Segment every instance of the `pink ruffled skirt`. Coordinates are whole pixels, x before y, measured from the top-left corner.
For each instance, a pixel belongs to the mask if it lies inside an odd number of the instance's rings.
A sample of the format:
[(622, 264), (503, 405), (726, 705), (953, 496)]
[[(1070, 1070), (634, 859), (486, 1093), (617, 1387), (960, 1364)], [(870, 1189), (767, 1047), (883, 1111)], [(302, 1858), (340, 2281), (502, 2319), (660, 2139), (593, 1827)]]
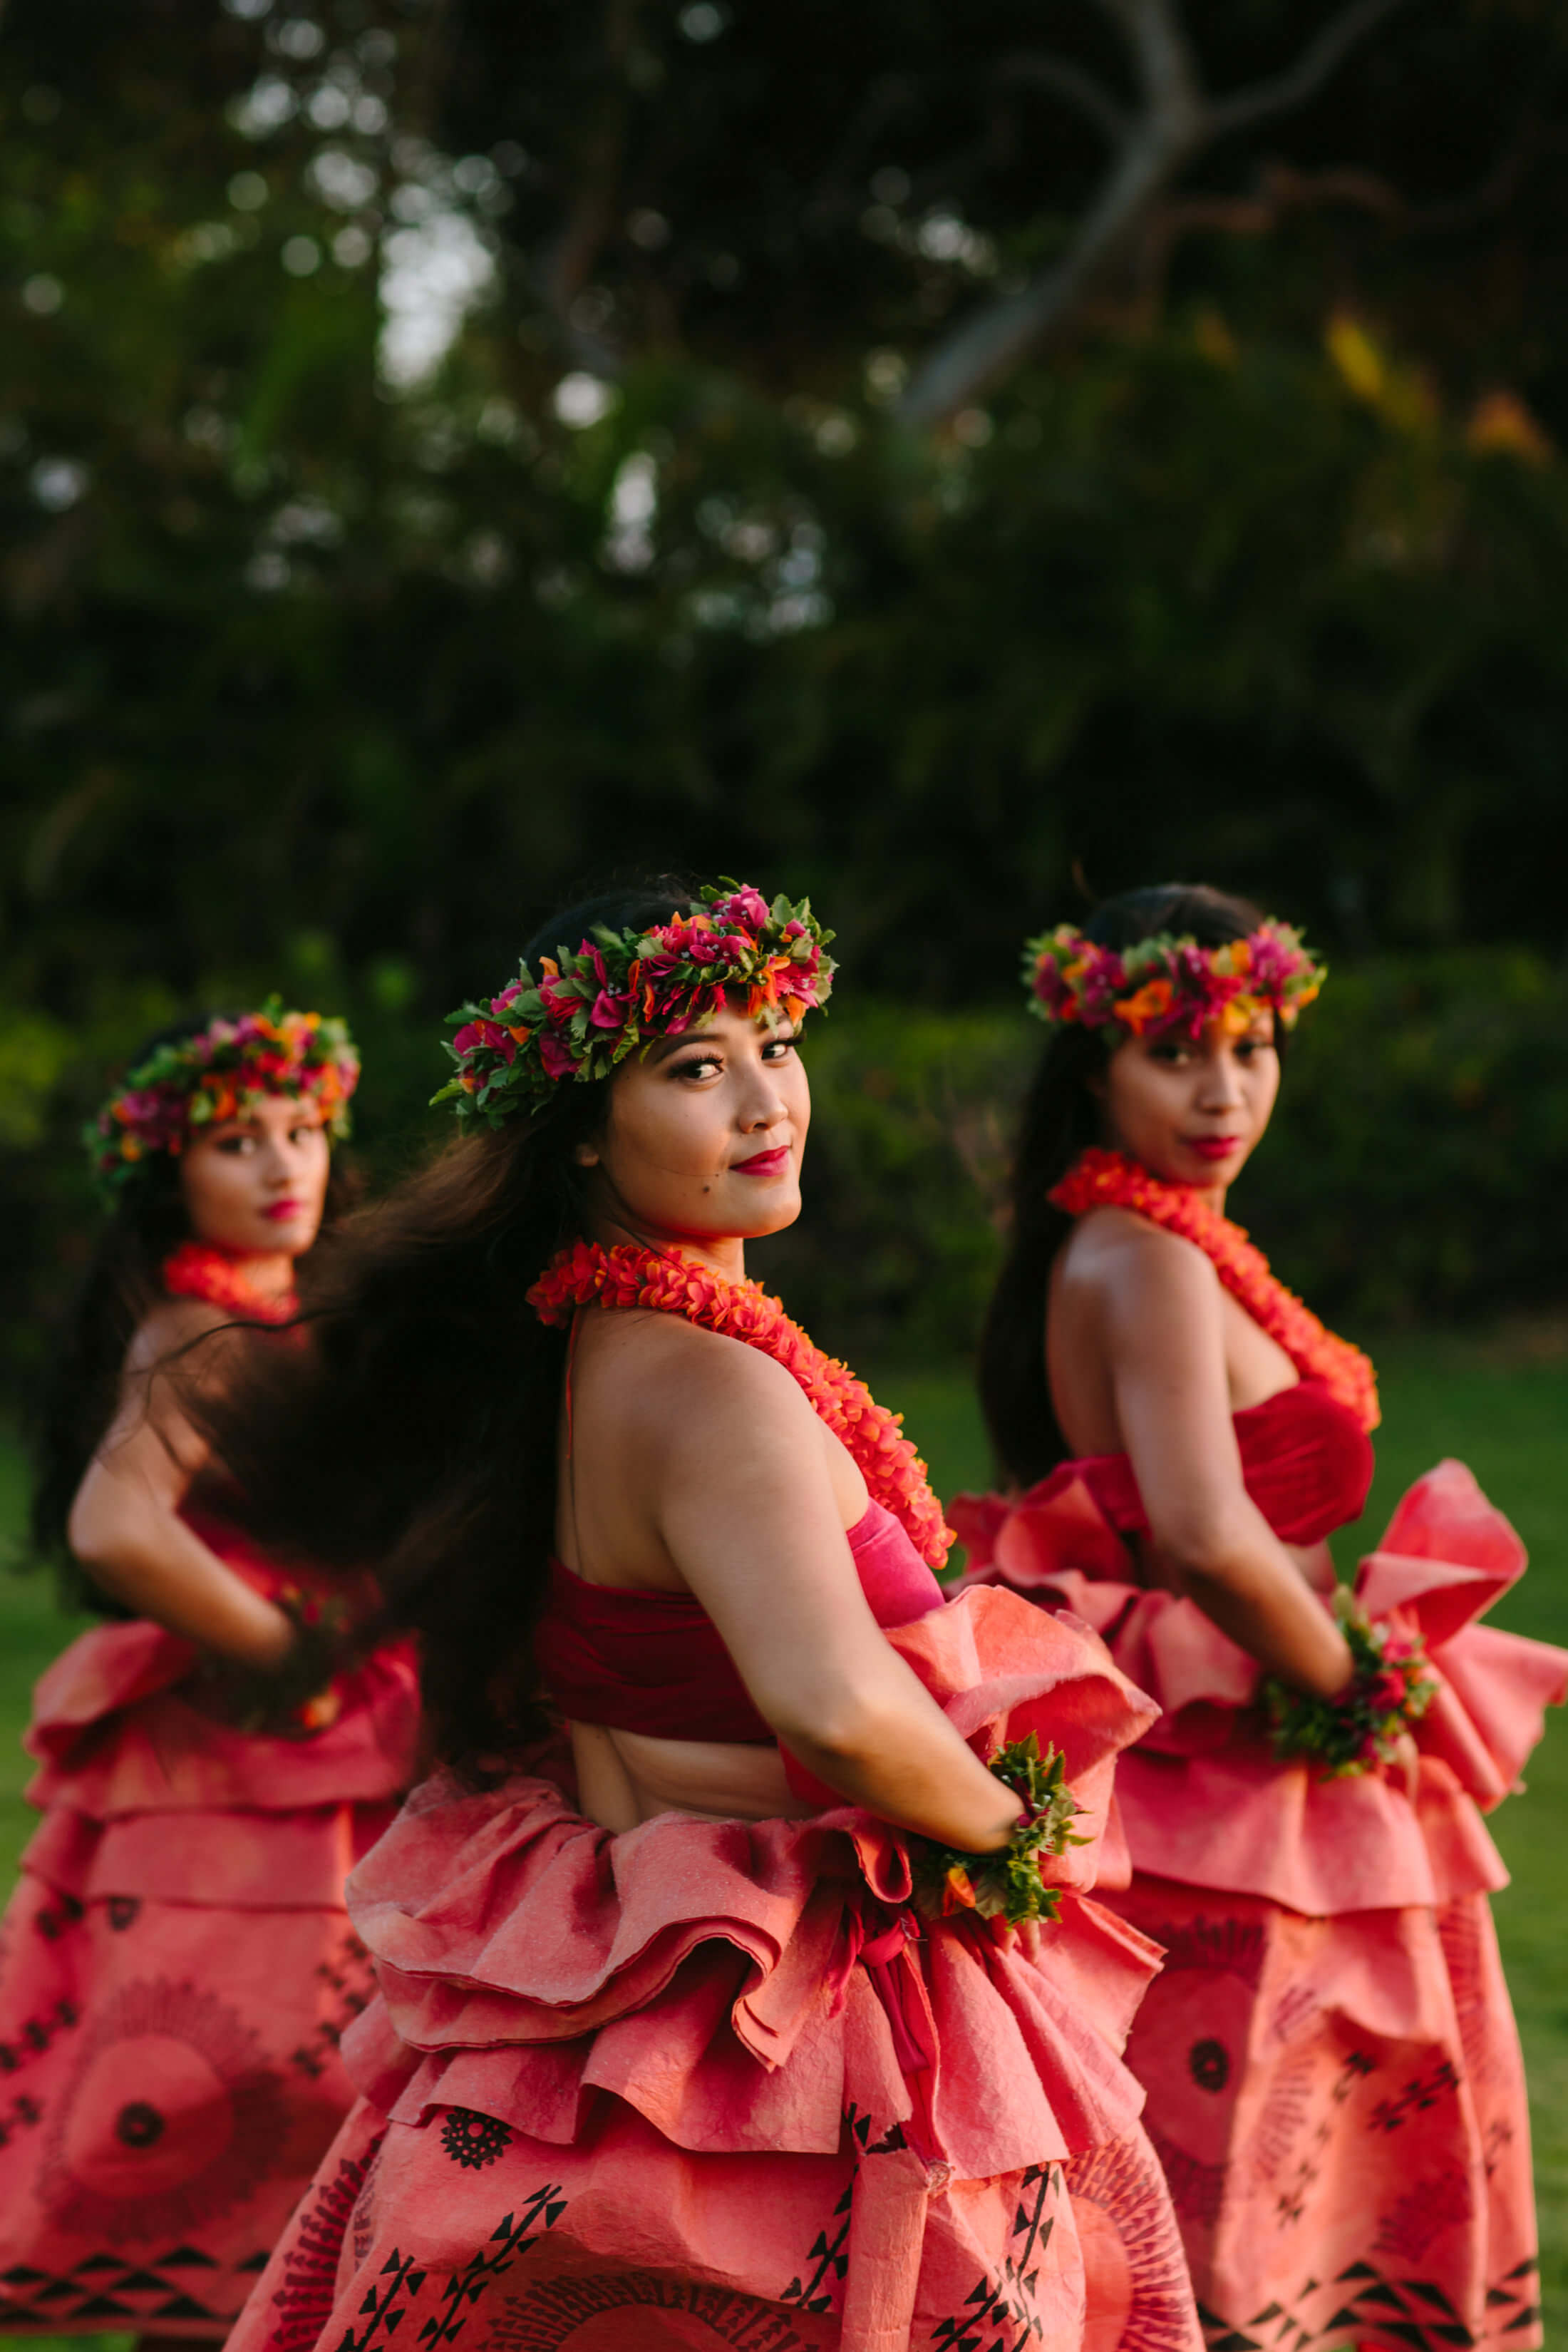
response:
[(1095, 1842), (1062, 1859), (1061, 1922), (1005, 1933), (970, 1917), (924, 1925), (914, 1914), (903, 1838), (850, 1808), (802, 1821), (746, 1822), (668, 1813), (617, 1837), (582, 1819), (556, 1779), (522, 1776), (478, 1795), (441, 1776), (424, 1784), (355, 1878), (350, 1902), (382, 1990), (345, 2048), (361, 2097), (267, 2270), (234, 2337), (235, 2352), (446, 2342), (608, 2352), (727, 2346), (808, 2352), (903, 2352), (910, 2344), (1195, 2352), (1199, 2339), (1170, 2201), (1119, 2049), (1158, 1954), (1086, 1893), (1110, 1824), (1115, 1753), (1150, 1717), (1092, 1634), (1046, 1621), (1006, 1595), (974, 1594), (890, 1635), (981, 1752), (1034, 1727), (1061, 1748)]
[(1423, 1633), (1439, 1691), (1417, 1732), (1420, 1774), (1413, 1793), (1392, 1773), (1329, 1781), (1273, 1759), (1254, 1706), (1258, 1669), (1187, 1601), (1137, 1587), (1132, 1559), (1068, 1465), (1016, 1505), (963, 1511), (976, 1590), (997, 1583), (1095, 1622), (1124, 1670), (1161, 1702), (1161, 1721), (1124, 1764), (1117, 1786), (1134, 1870), (1130, 1886), (1105, 1897), (1125, 1922), (1166, 1948), (1166, 1966), (1138, 2013), (1126, 2054), (1147, 2095), (1145, 2122), (1167, 2173), (1210, 2345), (1317, 2347), (1530, 2348), (1541, 2343), (1528, 2115), (1522, 2064), (1487, 1897), (1507, 1876), (1480, 1814), (1509, 1792), (1568, 1679), (1568, 1654), (1475, 1622), (1524, 1568), (1523, 1548), (1462, 1465), (1447, 1462), (1411, 1489), (1357, 1580), (1367, 1611)]
[(329, 1729), (296, 1741), (229, 1731), (180, 1695), (194, 1657), (187, 1644), (141, 1621), (84, 1633), (40, 1680), (27, 1746), (42, 1766), (27, 1793), (43, 1812), (0, 1931), (0, 2330), (34, 2335), (131, 2331), (222, 2339), (352, 2100), (338, 2042), (373, 1992), (369, 1961), (343, 1907), (344, 1878), (392, 1819), (413, 1769), (418, 1716), (415, 1664), (405, 1648), (384, 1650), (339, 1683), (340, 1714)]

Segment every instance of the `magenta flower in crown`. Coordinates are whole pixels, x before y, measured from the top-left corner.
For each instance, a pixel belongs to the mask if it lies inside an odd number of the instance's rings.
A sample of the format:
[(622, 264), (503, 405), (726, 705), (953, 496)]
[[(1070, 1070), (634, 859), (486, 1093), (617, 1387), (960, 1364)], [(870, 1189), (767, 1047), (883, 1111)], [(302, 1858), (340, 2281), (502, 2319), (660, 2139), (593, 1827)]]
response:
[(359, 1080), (361, 1057), (343, 1020), (287, 1010), (273, 996), (257, 1011), (209, 1022), (202, 1030), (156, 1045), (111, 1095), (84, 1133), (94, 1178), (110, 1195), (137, 1174), (152, 1154), (180, 1155), (193, 1129), (242, 1116), (251, 1101), (266, 1094), (310, 1100), (318, 1106), (329, 1133), (340, 1139), (350, 1130), (348, 1106)]
[(1055, 1027), (1115, 1028), (1131, 1036), (1177, 1036), (1195, 1041), (1207, 1024), (1219, 1020), (1229, 1034), (1240, 1034), (1261, 1011), (1270, 1010), (1288, 1028), (1316, 997), (1327, 974), (1292, 927), (1270, 919), (1244, 938), (1207, 948), (1189, 936), (1157, 935), (1118, 950), (1091, 940), (1076, 926), (1064, 924), (1025, 943), (1024, 977), (1032, 1012)]
[(753, 887), (727, 880), (703, 888), (699, 906), (643, 932), (598, 928), (592, 937), (540, 960), (537, 975), (523, 964), (516, 980), (486, 1003), (467, 1003), (450, 1018), (458, 1025), (447, 1047), (456, 1068), (433, 1101), (454, 1101), (460, 1120), (498, 1125), (507, 1115), (537, 1109), (562, 1081), (599, 1079), (656, 1037), (682, 1034), (721, 1013), (732, 993), (744, 993), (747, 1012), (760, 1024), (796, 1024), (828, 1001), (835, 968), (825, 950), (833, 935), (816, 921), (808, 900), (768, 902)]

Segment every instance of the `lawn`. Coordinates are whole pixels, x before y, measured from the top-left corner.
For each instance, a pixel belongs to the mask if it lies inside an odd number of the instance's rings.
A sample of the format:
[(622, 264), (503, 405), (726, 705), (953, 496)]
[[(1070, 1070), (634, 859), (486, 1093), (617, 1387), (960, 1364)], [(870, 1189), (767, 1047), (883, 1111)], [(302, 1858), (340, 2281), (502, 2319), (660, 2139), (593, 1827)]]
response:
[[(1342, 1566), (1350, 1566), (1361, 1540), (1380, 1532), (1399, 1493), (1419, 1472), (1447, 1454), (1466, 1459), (1494, 1499), (1507, 1508), (1531, 1548), (1532, 1571), (1496, 1612), (1496, 1622), (1568, 1644), (1568, 1513), (1563, 1505), (1563, 1439), (1568, 1425), (1568, 1360), (1533, 1360), (1522, 1347), (1432, 1339), (1397, 1342), (1379, 1352), (1386, 1423), (1378, 1438), (1379, 1470), (1367, 1518), (1342, 1547)], [(1507, 1805), (1493, 1824), (1514, 1882), (1496, 1901), (1497, 1919), (1524, 2042), (1531, 2091), (1548, 2343), (1568, 2318), (1568, 1988), (1562, 1959), (1568, 1906), (1560, 1850), (1568, 1822), (1568, 1735), (1555, 1722), (1531, 1769), (1530, 1801)], [(38, 1579), (0, 1579), (0, 1859), (7, 1882), (30, 1817), (20, 1795), (27, 1767), (17, 1745), (32, 1682), (71, 1630)], [(889, 1364), (875, 1381), (878, 1395), (902, 1410), (943, 1494), (987, 1483), (987, 1450), (971, 1392), (961, 1376)], [(20, 1524), (21, 1466), (14, 1450), (0, 1444), (0, 1538)]]

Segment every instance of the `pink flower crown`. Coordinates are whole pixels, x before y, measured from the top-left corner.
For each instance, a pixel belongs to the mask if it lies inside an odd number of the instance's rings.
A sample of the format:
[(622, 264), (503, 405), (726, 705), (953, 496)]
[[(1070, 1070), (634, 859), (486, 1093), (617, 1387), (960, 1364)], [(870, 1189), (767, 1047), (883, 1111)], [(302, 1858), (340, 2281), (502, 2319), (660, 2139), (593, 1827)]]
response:
[(1261, 1011), (1271, 1010), (1286, 1028), (1318, 994), (1326, 974), (1292, 927), (1270, 919), (1249, 935), (1217, 947), (1204, 947), (1190, 936), (1155, 935), (1118, 950), (1093, 941), (1074, 925), (1063, 925), (1025, 943), (1024, 978), (1035, 1015), (1055, 1026), (1119, 1027), (1131, 1036), (1177, 1036), (1195, 1042), (1207, 1024), (1218, 1020), (1228, 1034), (1239, 1034)]
[(652, 1040), (695, 1028), (722, 1011), (730, 992), (745, 992), (747, 1013), (759, 1023), (795, 1022), (827, 1003), (835, 966), (824, 951), (833, 934), (816, 922), (808, 899), (766, 901), (756, 889), (727, 880), (701, 890), (702, 906), (640, 933), (600, 927), (575, 950), (540, 958), (538, 978), (522, 962), (517, 978), (491, 1001), (466, 1003), (449, 1018), (459, 1024), (446, 1047), (457, 1067), (432, 1101), (452, 1100), (464, 1124), (481, 1118), (495, 1127), (512, 1113), (538, 1108), (562, 1081), (600, 1079)]
[(348, 1105), (360, 1078), (360, 1056), (343, 1020), (284, 1009), (280, 999), (272, 996), (258, 1011), (213, 1021), (194, 1034), (159, 1044), (129, 1075), (83, 1132), (95, 1180), (110, 1195), (137, 1175), (152, 1153), (181, 1154), (193, 1129), (240, 1117), (251, 1102), (265, 1094), (308, 1100), (317, 1105), (330, 1133), (340, 1139), (350, 1132)]

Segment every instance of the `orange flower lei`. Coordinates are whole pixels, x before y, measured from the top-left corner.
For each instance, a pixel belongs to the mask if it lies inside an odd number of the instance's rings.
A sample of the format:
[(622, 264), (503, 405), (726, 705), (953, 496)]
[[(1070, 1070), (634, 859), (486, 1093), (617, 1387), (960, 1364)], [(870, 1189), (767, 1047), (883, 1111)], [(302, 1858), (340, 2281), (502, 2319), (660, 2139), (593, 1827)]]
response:
[(214, 1246), (186, 1240), (164, 1261), (162, 1270), (162, 1287), (170, 1297), (196, 1298), (216, 1305), (236, 1318), (269, 1324), (286, 1323), (298, 1313), (298, 1301), (292, 1289), (283, 1293), (263, 1291), (246, 1275), (242, 1264)]
[(574, 1309), (588, 1305), (665, 1311), (769, 1353), (793, 1377), (825, 1425), (843, 1443), (860, 1466), (873, 1498), (894, 1513), (930, 1567), (942, 1568), (954, 1539), (930, 1486), (926, 1466), (902, 1431), (902, 1417), (880, 1406), (843, 1363), (828, 1357), (786, 1313), (780, 1301), (749, 1280), (735, 1285), (699, 1265), (627, 1244), (610, 1249), (580, 1240), (559, 1252), (527, 1295), (545, 1324), (565, 1324)]
[(1176, 1234), (1201, 1250), (1214, 1265), (1224, 1286), (1253, 1320), (1283, 1348), (1303, 1378), (1318, 1379), (1372, 1431), (1381, 1421), (1375, 1368), (1363, 1351), (1329, 1330), (1306, 1306), (1274, 1276), (1264, 1255), (1249, 1241), (1244, 1229), (1209, 1208), (1195, 1190), (1161, 1182), (1130, 1157), (1103, 1149), (1090, 1149), (1048, 1194), (1051, 1203), (1075, 1217), (1098, 1205), (1118, 1205)]

